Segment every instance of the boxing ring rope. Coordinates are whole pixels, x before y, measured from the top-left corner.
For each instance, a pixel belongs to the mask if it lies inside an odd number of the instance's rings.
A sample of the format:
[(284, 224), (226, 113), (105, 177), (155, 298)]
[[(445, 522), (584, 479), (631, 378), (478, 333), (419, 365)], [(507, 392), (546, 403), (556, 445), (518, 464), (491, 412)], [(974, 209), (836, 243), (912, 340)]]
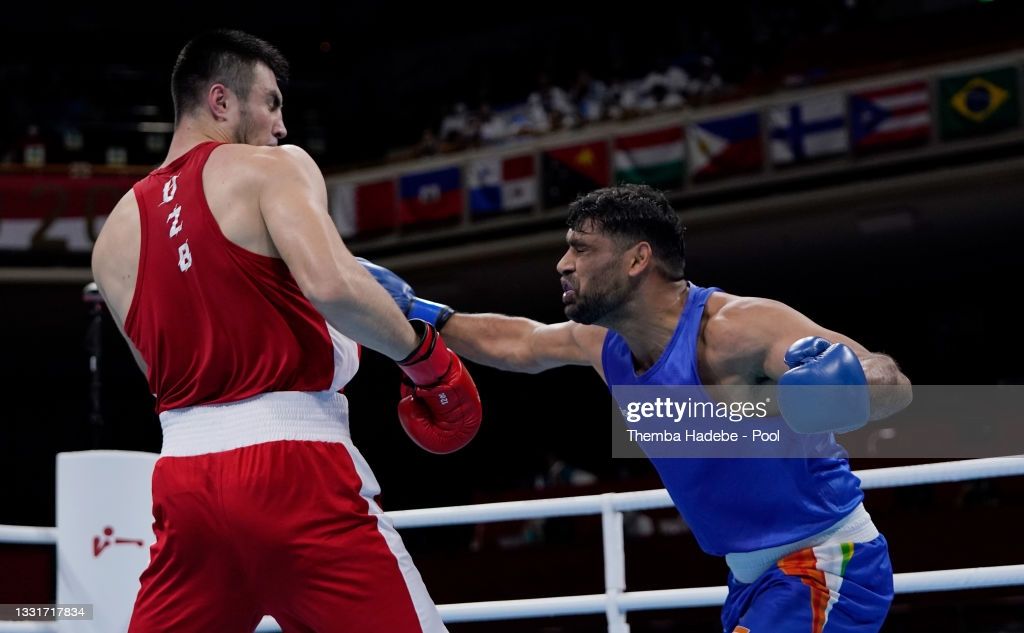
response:
[[(397, 528), (435, 527), (461, 524), (601, 514), (605, 571), (605, 593), (586, 595), (439, 605), (442, 617), (447, 623), (606, 613), (609, 633), (628, 633), (625, 616), (628, 611), (717, 606), (723, 604), (727, 591), (725, 586), (630, 592), (625, 592), (625, 566), (623, 512), (667, 508), (673, 505), (666, 491), (662, 489), (575, 497), (409, 510), (388, 513)], [(865, 489), (874, 489), (1024, 475), (1024, 456), (1014, 456), (956, 461), (855, 471)], [(1024, 564), (894, 574), (895, 592), (899, 594), (1024, 585)], [(0, 525), (0, 544), (55, 544), (56, 528)], [(52, 622), (0, 622), (0, 633), (50, 633), (56, 630)], [(265, 618), (256, 630), (262, 633), (281, 631), (272, 618)]]

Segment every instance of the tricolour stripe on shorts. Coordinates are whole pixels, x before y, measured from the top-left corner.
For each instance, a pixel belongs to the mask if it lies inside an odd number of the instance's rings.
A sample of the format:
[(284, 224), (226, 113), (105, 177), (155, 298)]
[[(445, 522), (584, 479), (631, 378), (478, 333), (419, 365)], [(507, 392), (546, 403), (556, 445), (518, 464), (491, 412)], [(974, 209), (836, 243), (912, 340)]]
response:
[(782, 572), (788, 575), (798, 577), (810, 589), (811, 625), (811, 633), (823, 633), (831, 610), (840, 597), (840, 591), (846, 567), (853, 554), (854, 543), (841, 543), (800, 550), (779, 560), (777, 565)]

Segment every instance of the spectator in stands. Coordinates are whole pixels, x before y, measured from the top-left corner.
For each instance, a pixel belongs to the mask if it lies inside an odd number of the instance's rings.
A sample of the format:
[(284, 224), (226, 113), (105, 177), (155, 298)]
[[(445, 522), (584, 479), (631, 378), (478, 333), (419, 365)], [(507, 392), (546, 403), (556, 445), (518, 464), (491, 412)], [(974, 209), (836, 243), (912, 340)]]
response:
[(25, 133), (19, 142), (19, 146), (22, 164), (29, 167), (40, 167), (45, 166), (47, 149), (45, 142), (40, 132), (39, 126), (35, 124), (30, 124), (26, 129)]
[(635, 117), (639, 112), (638, 108), (640, 99), (638, 86), (637, 82), (629, 82), (625, 80), (621, 72), (616, 70), (609, 81), (605, 99), (605, 107), (606, 119), (617, 120), (629, 119)]
[(588, 70), (583, 69), (578, 72), (576, 80), (570, 92), (570, 99), (583, 123), (591, 123), (603, 120), (605, 113), (605, 102), (607, 87), (602, 81), (594, 79)]
[(577, 120), (576, 112), (568, 95), (565, 91), (551, 82), (547, 74), (542, 72), (538, 75), (537, 88), (530, 96), (528, 100), (532, 107), (539, 107), (545, 113), (548, 120), (550, 129), (570, 128), (575, 127)]
[(479, 142), (480, 145), (497, 145), (505, 142), (514, 135), (514, 130), (504, 118), (494, 113), (489, 103), (483, 101), (477, 114), (476, 120)]
[(697, 69), (694, 75), (687, 84), (687, 99), (694, 103), (706, 103), (711, 100), (723, 90), (724, 85), (722, 79), (716, 70), (714, 60), (708, 56), (702, 56)]
[(465, 147), (467, 143), (467, 137), (469, 130), (469, 116), (466, 104), (462, 102), (458, 102), (454, 106), (450, 114), (447, 115), (442, 122), (439, 135), (442, 142), (446, 145), (454, 149), (461, 149)]
[(431, 156), (439, 153), (442, 149), (441, 144), (437, 136), (431, 128), (424, 129), (419, 143), (414, 152), (414, 157), (422, 157)]
[(658, 62), (657, 68), (649, 73), (639, 84), (639, 98), (638, 109), (644, 113), (650, 113), (662, 110), (674, 109), (683, 106), (686, 102), (683, 95), (688, 78), (685, 72), (679, 67), (672, 64), (665, 58)]

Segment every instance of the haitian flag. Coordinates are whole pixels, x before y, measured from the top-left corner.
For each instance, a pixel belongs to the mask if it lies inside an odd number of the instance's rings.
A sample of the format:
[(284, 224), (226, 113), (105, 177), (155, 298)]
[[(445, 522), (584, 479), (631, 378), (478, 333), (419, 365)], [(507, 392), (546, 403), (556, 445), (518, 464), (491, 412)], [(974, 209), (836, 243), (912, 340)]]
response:
[(617, 137), (614, 141), (614, 156), (615, 178), (617, 182), (645, 184), (660, 188), (680, 188), (683, 182), (684, 146), (684, 133), (680, 126), (673, 127), (627, 136)]
[(603, 140), (543, 151), (542, 164), (544, 184), (543, 202), (545, 209), (568, 205), (579, 195), (610, 184), (609, 161), (607, 143)]
[(398, 216), (397, 193), (394, 179), (364, 183), (332, 183), (329, 188), (330, 210), (336, 226), (343, 239), (359, 234), (390, 232), (398, 227)]
[(1016, 68), (1007, 67), (984, 72), (942, 78), (939, 82), (939, 100), (942, 138), (946, 140), (996, 132), (1017, 126), (1019, 121), (1018, 74)]
[(469, 203), (471, 212), (475, 215), (486, 215), (500, 212), (531, 208), (536, 204), (537, 196), (536, 173), (533, 156), (527, 155), (505, 158), (493, 157), (474, 161), (470, 164), (468, 175)]
[(781, 165), (799, 163), (845, 153), (848, 149), (848, 138), (846, 128), (844, 98), (839, 93), (806, 99), (769, 110), (771, 125), (771, 154), (774, 164)]
[(876, 151), (922, 144), (928, 141), (931, 130), (930, 101), (927, 83), (922, 81), (854, 93), (849, 96), (851, 141), (855, 149), (860, 152)]
[(761, 171), (763, 167), (763, 151), (759, 118), (756, 112), (748, 113), (690, 124), (687, 135), (688, 151), (690, 170), (694, 182), (708, 181), (734, 175)]
[(461, 215), (463, 206), (460, 169), (454, 166), (439, 169), (402, 175), (399, 180), (399, 216), (402, 224), (411, 224), (457, 218)]

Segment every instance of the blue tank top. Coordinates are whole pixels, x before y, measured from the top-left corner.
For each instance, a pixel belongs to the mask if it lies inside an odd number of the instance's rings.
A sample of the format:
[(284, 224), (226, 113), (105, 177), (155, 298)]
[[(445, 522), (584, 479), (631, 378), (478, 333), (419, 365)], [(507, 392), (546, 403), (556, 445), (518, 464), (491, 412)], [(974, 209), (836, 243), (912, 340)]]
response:
[[(830, 436), (824, 439), (828, 445), (827, 457), (801, 458), (650, 458), (677, 508), (703, 550), (711, 555), (745, 552), (791, 543), (821, 532), (849, 514), (863, 499), (859, 480), (850, 470), (845, 451)], [(630, 349), (619, 334), (609, 331), (604, 342), (602, 364), (608, 386), (655, 385), (700, 385), (697, 361), (697, 344), (706, 300), (717, 288), (702, 288), (692, 284), (676, 331), (658, 361), (642, 375), (636, 374)]]

